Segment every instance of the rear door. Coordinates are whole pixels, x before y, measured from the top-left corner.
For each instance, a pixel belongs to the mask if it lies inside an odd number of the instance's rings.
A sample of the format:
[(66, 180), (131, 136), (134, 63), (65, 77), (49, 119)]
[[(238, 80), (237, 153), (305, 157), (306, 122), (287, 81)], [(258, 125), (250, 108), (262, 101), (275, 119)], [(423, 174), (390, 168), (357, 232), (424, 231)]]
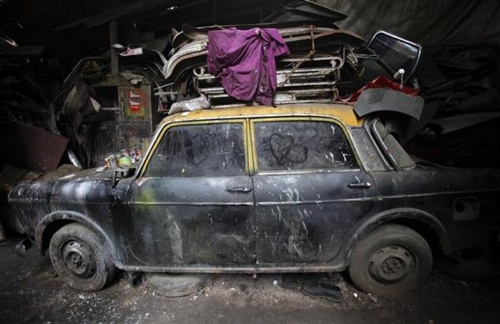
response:
[(338, 253), (340, 244), (345, 237), (345, 233), (372, 207), (375, 190), (371, 177), (359, 167), (359, 163), (343, 126), (334, 120), (317, 118), (289, 118), (281, 120), (267, 119), (258, 119), (251, 122), (254, 141), (255, 162), (257, 170), (254, 180), (256, 207), (257, 241), (257, 263), (262, 264), (293, 264), (309, 262), (326, 262), (334, 259)]
[(231, 265), (255, 265), (255, 243), (252, 183), (247, 171), (245, 126), (247, 122), (243, 120), (229, 121), (171, 125), (160, 134), (152, 156), (147, 157), (141, 176), (134, 181), (129, 192), (129, 211), (125, 216), (124, 225), (127, 232), (128, 263), (154, 266)]

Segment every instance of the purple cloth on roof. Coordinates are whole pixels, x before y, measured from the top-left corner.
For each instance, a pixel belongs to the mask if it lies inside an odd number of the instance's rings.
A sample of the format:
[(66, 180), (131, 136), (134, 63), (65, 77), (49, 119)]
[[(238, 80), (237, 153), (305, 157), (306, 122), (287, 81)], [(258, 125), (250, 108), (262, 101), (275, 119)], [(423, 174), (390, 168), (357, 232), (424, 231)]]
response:
[(237, 99), (247, 101), (253, 100), (264, 105), (272, 105), (275, 91), (277, 86), (275, 57), (290, 53), (288, 47), (277, 29), (273, 28), (253, 28), (249, 30), (239, 30), (233, 27), (229, 29), (208, 31), (209, 42), (207, 52), (207, 58), (208, 72), (220, 78), (223, 87), (229, 95)]

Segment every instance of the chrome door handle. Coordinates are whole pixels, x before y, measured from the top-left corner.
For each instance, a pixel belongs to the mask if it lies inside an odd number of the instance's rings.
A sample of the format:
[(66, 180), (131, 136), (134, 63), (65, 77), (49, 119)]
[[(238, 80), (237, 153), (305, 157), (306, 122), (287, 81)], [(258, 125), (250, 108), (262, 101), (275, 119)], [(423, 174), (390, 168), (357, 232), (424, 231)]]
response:
[(367, 182), (363, 183), (352, 183), (348, 185), (349, 188), (362, 189), (370, 188), (371, 187), (371, 183)]
[(252, 188), (248, 187), (236, 187), (228, 189), (227, 190), (228, 192), (233, 193), (248, 193), (252, 191)]

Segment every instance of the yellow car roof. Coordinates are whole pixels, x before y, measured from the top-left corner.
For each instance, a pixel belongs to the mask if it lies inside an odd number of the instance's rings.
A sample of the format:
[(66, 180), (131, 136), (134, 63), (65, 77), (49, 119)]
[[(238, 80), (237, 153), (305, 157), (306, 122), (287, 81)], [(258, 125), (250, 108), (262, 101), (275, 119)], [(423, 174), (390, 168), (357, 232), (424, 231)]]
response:
[(189, 112), (182, 112), (167, 117), (163, 119), (162, 124), (174, 122), (198, 120), (223, 119), (266, 117), (279, 116), (283, 117), (300, 116), (332, 117), (337, 119), (348, 126), (362, 126), (362, 119), (357, 116), (353, 110), (352, 106), (345, 104), (292, 104), (290, 105), (281, 105), (276, 107), (264, 106), (247, 106), (232, 108), (228, 108), (206, 109)]

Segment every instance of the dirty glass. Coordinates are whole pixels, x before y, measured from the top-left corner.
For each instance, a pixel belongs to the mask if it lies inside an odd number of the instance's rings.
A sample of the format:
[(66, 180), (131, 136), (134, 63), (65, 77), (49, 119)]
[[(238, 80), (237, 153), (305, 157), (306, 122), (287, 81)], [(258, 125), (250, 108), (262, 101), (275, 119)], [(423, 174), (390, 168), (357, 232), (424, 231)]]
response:
[(242, 124), (238, 123), (194, 125), (172, 127), (166, 132), (154, 154), (144, 176), (152, 177), (183, 176), (187, 177), (208, 176), (226, 176), (241, 175), (245, 173), (245, 157)]
[(297, 170), (320, 169), (346, 169), (357, 168), (357, 164), (349, 143), (342, 129), (334, 123), (314, 121), (287, 121), (285, 122), (261, 122), (255, 123), (255, 132), (258, 164), (259, 170)]
[(372, 129), (379, 144), (388, 157), (393, 167), (397, 170), (407, 170), (412, 169), (416, 166), (413, 160), (404, 149), (401, 145), (396, 139), (392, 133), (388, 133), (387, 129), (383, 123), (379, 120), (375, 120), (373, 123)]

